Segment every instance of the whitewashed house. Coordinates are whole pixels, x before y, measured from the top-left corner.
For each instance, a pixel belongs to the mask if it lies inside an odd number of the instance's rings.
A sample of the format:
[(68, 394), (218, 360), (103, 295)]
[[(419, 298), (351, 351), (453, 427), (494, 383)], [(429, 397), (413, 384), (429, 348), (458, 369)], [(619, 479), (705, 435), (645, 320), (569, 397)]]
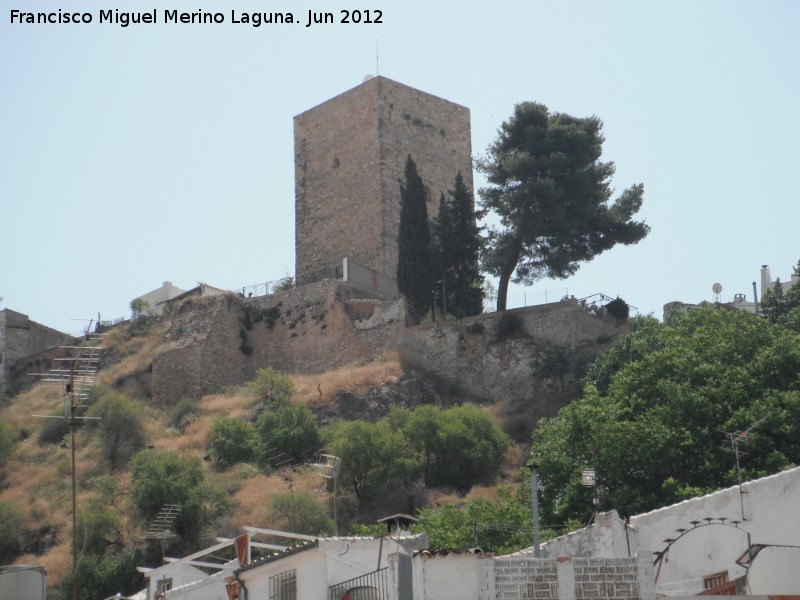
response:
[[(780, 473), (723, 490), (633, 517), (626, 522), (614, 511), (597, 515), (592, 525), (542, 545), (541, 556), (553, 558), (566, 556), (595, 558), (634, 557), (647, 558), (652, 565), (656, 594), (673, 597), (693, 596), (698, 594), (731, 595), (800, 595), (800, 467)], [(527, 549), (511, 557), (531, 556), (534, 549)]]

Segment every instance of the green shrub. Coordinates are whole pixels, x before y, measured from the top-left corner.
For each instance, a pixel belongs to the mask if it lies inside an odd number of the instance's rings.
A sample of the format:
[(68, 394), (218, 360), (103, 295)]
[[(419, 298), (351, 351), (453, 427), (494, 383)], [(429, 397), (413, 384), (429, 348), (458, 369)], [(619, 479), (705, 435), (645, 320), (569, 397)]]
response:
[(519, 315), (514, 313), (504, 312), (498, 321), (496, 329), (496, 334), (499, 339), (504, 339), (519, 334), (524, 333), (524, 325)]
[(170, 416), (169, 425), (179, 431), (183, 431), (197, 416), (200, 412), (199, 402), (195, 399), (190, 397), (182, 397), (170, 412)]
[(617, 298), (605, 305), (608, 314), (620, 320), (626, 320), (629, 316), (630, 309), (628, 304), (623, 299)]
[(256, 378), (247, 383), (247, 387), (251, 394), (261, 401), (265, 402), (265, 408), (273, 410), (287, 406), (294, 390), (292, 379), (288, 376), (270, 368), (266, 368), (258, 371)]
[(224, 467), (253, 461), (256, 436), (255, 428), (252, 423), (229, 417), (218, 417), (213, 420), (210, 427), (210, 448), (220, 461), (224, 462)]
[(61, 443), (69, 433), (69, 419), (64, 417), (63, 413), (60, 414), (56, 413), (50, 418), (44, 418), (36, 439), (40, 445)]

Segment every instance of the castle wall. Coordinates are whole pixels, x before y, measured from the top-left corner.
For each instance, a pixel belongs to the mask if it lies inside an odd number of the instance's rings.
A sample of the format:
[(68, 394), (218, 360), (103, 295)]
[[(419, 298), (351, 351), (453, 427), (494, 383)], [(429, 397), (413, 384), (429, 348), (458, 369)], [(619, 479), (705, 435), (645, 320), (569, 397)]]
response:
[(30, 320), (27, 315), (9, 309), (0, 310), (0, 392), (12, 389), (17, 372), (14, 366), (24, 358), (61, 345), (70, 343), (73, 338), (69, 335)]
[(381, 231), (380, 149), (378, 131), (377, 81), (371, 80), (294, 118), (296, 203), (295, 208), (296, 279), (300, 285), (331, 276), (329, 271), (340, 267), (343, 258), (347, 257), (372, 268), (377, 265), (382, 243), (377, 233)]
[(157, 356), (152, 369), (152, 393), (157, 402), (169, 404), (185, 396), (199, 397), (253, 379), (259, 369), (270, 367), (287, 373), (317, 373), (343, 365), (372, 359), (393, 346), (405, 321), (404, 304), (400, 299), (385, 301), (373, 306), (374, 299), (360, 297), (363, 292), (335, 280), (326, 280), (272, 295), (246, 299), (233, 294), (195, 299), (173, 308), (170, 337), (178, 342), (178, 346)]
[(379, 128), (381, 140), (381, 190), (383, 215), (381, 236), (383, 250), (380, 263), (375, 269), (395, 278), (398, 256), (397, 238), (400, 219), (400, 182), (404, 180), (404, 172), (407, 156), (411, 154), (428, 192), (428, 214), (430, 219), (437, 216), (440, 196), (453, 188), (456, 174), (460, 171), (468, 189), (473, 190), (470, 112), (468, 108), (385, 78), (379, 78), (380, 116)]
[(298, 283), (302, 284), (333, 276), (345, 257), (390, 277), (395, 278), (397, 262), (397, 239), (400, 211), (400, 183), (403, 179), (406, 159), (410, 153), (429, 192), (429, 216), (437, 215), (439, 194), (452, 188), (457, 171), (461, 171), (467, 185), (472, 188), (470, 116), (467, 108), (382, 77), (376, 77), (295, 117), (296, 255), (296, 275)]
[(532, 425), (541, 418), (554, 416), (568, 398), (573, 396), (579, 385), (578, 375), (574, 372), (566, 374), (563, 381), (538, 377), (532, 364), (534, 357), (554, 345), (569, 347), (574, 353), (575, 360), (587, 363), (615, 337), (627, 331), (627, 324), (610, 317), (598, 317), (581, 310), (575, 300), (480, 315), (459, 321), (439, 322), (407, 329), (399, 346), (401, 361), (405, 370), (422, 372), (438, 380), (442, 389), (491, 402), (507, 401), (516, 406), (524, 405)]

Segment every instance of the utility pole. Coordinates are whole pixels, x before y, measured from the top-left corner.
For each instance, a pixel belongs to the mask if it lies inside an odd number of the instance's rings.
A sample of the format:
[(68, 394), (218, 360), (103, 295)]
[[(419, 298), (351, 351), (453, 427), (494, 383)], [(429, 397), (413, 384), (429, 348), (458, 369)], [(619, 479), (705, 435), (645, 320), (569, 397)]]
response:
[(55, 417), (48, 415), (33, 415), (34, 417), (49, 418), (67, 418), (70, 435), (72, 527), (72, 600), (78, 600), (78, 547), (77, 506), (76, 449), (76, 431), (80, 420), (99, 419), (99, 417), (78, 416), (77, 412), (79, 408), (87, 408), (82, 402), (88, 400), (89, 389), (95, 384), (98, 364), (101, 350), (99, 342), (103, 335), (90, 332), (93, 320), (89, 320), (84, 336), (84, 345), (64, 346), (60, 348), (71, 351), (72, 356), (54, 360), (70, 363), (69, 369), (51, 369), (42, 381), (46, 383), (56, 383), (63, 385), (65, 410), (65, 417)]
[(539, 525), (538, 496), (538, 464), (531, 461), (529, 465), (531, 469), (531, 495), (532, 507), (533, 529), (534, 558), (540, 558)]

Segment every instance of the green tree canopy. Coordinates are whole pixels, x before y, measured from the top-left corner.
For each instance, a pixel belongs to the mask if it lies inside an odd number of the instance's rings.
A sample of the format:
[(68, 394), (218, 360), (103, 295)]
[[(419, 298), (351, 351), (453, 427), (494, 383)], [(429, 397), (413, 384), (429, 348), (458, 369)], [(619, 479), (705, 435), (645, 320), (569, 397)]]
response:
[(540, 463), (542, 510), (544, 520), (559, 523), (571, 518), (586, 519), (593, 511), (590, 489), (581, 486), (581, 470), (590, 466), (597, 470), (600, 510), (615, 508), (624, 516), (642, 512), (736, 483), (735, 461), (724, 432), (743, 431), (758, 423), (747, 439), (742, 468), (744, 478), (761, 477), (800, 462), (800, 442), (795, 428), (800, 419), (800, 337), (746, 312), (704, 308), (674, 315), (665, 325), (649, 318), (632, 320), (632, 332), (599, 357), (588, 373), (581, 398), (562, 409), (556, 418), (542, 421), (533, 435), (532, 455)]
[(0, 418), (0, 468), (3, 467), (8, 458), (11, 456), (13, 450), (14, 442), (13, 429), (9, 423), (3, 419)]
[(295, 491), (274, 496), (270, 501), (267, 516), (268, 523), (272, 527), (296, 533), (310, 535), (329, 535), (333, 533), (334, 525), (323, 502), (310, 492)]
[(207, 529), (216, 518), (226, 513), (231, 508), (225, 501), (204, 484), (204, 477), (200, 462), (196, 459), (184, 460), (172, 451), (145, 450), (138, 453), (130, 463), (132, 491), (131, 496), (133, 504), (146, 523), (154, 519), (166, 504), (174, 504), (181, 507), (180, 515), (176, 523), (175, 532), (181, 536), (184, 548), (194, 548), (203, 538)]
[(433, 301), (433, 281), (431, 259), (431, 246), (427, 207), (427, 192), (414, 160), (408, 155), (405, 167), (405, 179), (401, 186), (401, 209), (398, 236), (398, 255), (397, 278), (398, 290), (408, 299), (411, 314), (418, 319), (432, 308)]
[(122, 393), (107, 390), (92, 406), (87, 415), (99, 420), (88, 420), (89, 430), (99, 445), (103, 457), (111, 471), (124, 467), (133, 455), (146, 445), (146, 440), (142, 408), (134, 401)]
[(392, 429), (386, 419), (376, 424), (371, 424), (360, 421), (336, 421), (323, 430), (327, 452), (341, 458), (341, 468), (338, 476), (341, 484), (352, 489), (359, 502), (366, 503), (374, 498), (382, 485), (394, 478), (405, 477), (417, 470), (408, 442), (403, 433)]
[(432, 406), (422, 406), (406, 415), (400, 410), (393, 411), (392, 420), (402, 423), (401, 429), (409, 443), (415, 450), (418, 460), (421, 465), (425, 483), (430, 486), (448, 486), (464, 492), (475, 484), (488, 481), (503, 461), (509, 443), (508, 439), (489, 413), (469, 404), (465, 404), (445, 410)]
[(252, 423), (231, 417), (217, 417), (211, 422), (209, 444), (211, 450), (222, 463), (226, 466), (244, 462), (253, 462), (256, 443), (256, 429)]
[(288, 406), (294, 389), (292, 378), (271, 368), (258, 370), (256, 377), (252, 381), (248, 382), (247, 387), (253, 396), (264, 402), (265, 409), (276, 410)]
[(500, 226), (489, 230), (489, 244), (484, 253), (484, 270), (499, 278), (497, 309), (505, 310), (508, 285), (511, 280), (528, 284), (545, 277), (564, 278), (576, 272), (581, 264), (619, 243), (630, 244), (640, 241), (649, 231), (647, 224), (631, 220), (642, 206), (643, 187), (640, 183), (627, 189), (609, 206), (612, 189), (610, 181), (615, 169), (613, 162), (600, 162), (603, 141), (602, 122), (597, 117), (579, 118), (559, 113), (552, 113), (542, 104), (525, 102), (515, 106), (514, 114), (501, 125), (497, 138), (477, 165), (479, 171), (486, 175), (489, 185), (480, 190), (481, 209), (499, 218)]
[[(139, 551), (116, 553), (104, 558), (87, 553), (80, 556), (77, 572), (79, 595), (80, 600), (94, 600), (98, 598), (110, 598), (118, 593), (125, 595), (134, 594), (145, 586), (144, 576), (136, 570), (143, 557)], [(61, 588), (67, 589), (71, 588), (71, 572), (65, 578)]]
[(275, 412), (269, 411), (262, 412), (257, 422), (257, 445), (260, 463), (274, 466), (297, 464), (314, 457), (319, 451), (322, 446), (320, 435), (315, 416), (306, 406), (287, 406)]
[(9, 500), (0, 500), (0, 564), (5, 565), (10, 564), (21, 552), (21, 538), (23, 531), (25, 518), (22, 512), (16, 504)]
[[(497, 497), (491, 500), (481, 499), (463, 500), (436, 508), (426, 508), (420, 511), (418, 528), (428, 534), (431, 547), (439, 549), (460, 549), (479, 546), (484, 552), (503, 554), (518, 551), (533, 544), (533, 533), (531, 499), (529, 487), (525, 485), (520, 485), (513, 488), (509, 486), (500, 486), (497, 491)], [(541, 540), (554, 536), (551, 532), (542, 532)]]

